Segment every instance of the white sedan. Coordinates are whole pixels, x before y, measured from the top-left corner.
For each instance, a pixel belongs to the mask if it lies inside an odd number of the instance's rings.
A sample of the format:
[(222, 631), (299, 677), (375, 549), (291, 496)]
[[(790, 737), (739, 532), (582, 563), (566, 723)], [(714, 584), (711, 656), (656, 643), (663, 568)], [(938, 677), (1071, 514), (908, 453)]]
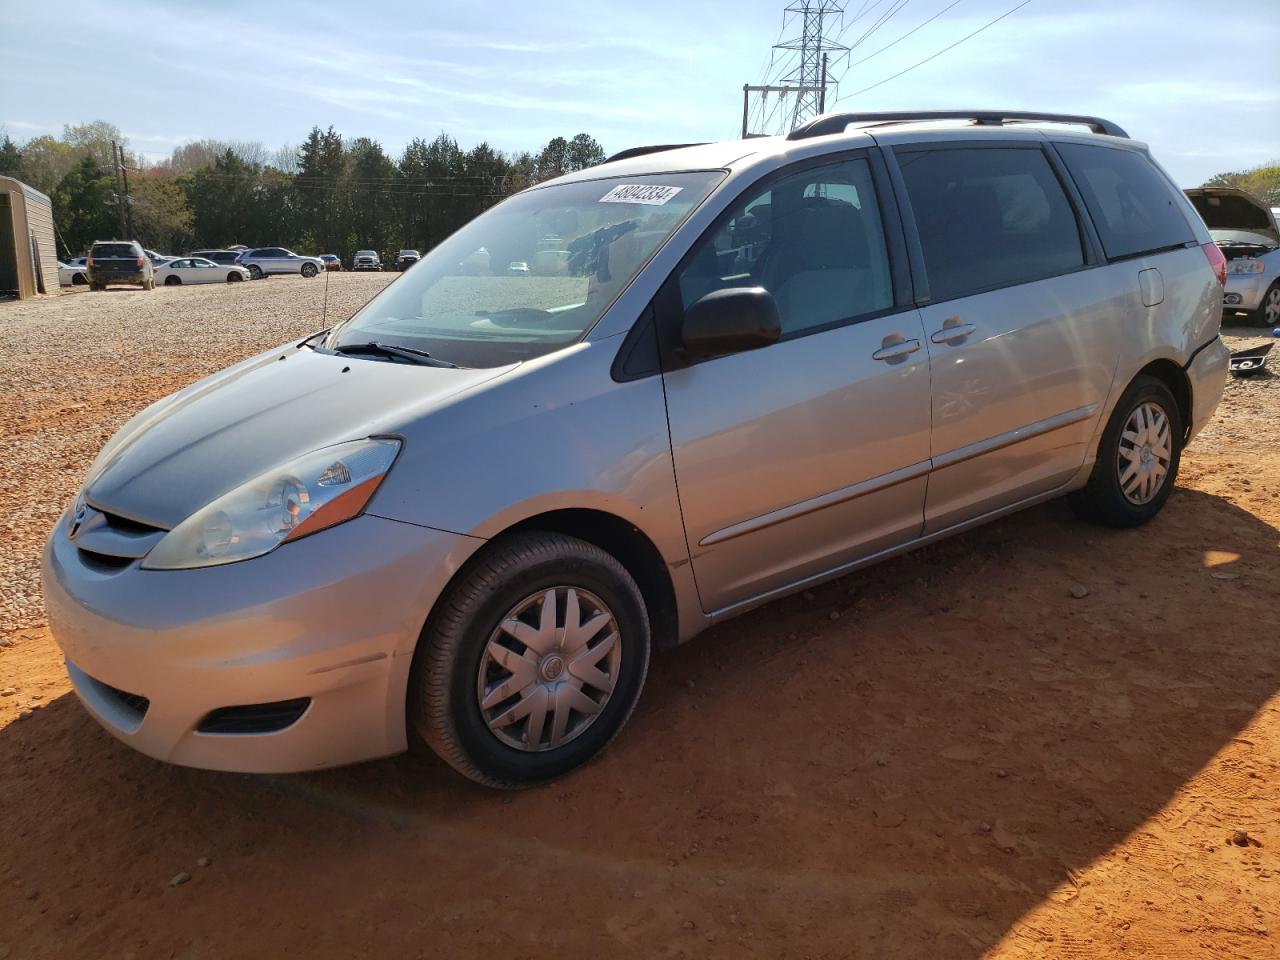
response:
[(171, 260), (155, 267), (155, 284), (172, 285), (223, 282), (238, 282), (250, 279), (250, 274), (246, 268), (231, 264), (220, 264), (204, 258), (192, 257)]
[(68, 263), (59, 261), (58, 266), (59, 282), (61, 286), (68, 286), (73, 285), (78, 286), (87, 284), (88, 280), (87, 269), (83, 258), (79, 258)]

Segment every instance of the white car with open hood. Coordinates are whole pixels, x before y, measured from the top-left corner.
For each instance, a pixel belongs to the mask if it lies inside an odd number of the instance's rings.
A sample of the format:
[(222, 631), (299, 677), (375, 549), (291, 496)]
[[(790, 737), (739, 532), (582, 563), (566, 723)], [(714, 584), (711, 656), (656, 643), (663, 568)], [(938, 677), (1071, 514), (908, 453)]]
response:
[(1211, 235), (1227, 259), (1227, 281), (1224, 293), (1224, 313), (1248, 313), (1253, 322), (1271, 328), (1280, 327), (1280, 232), (1274, 210), (1261, 200), (1242, 190), (1222, 187), (1203, 187), (1185, 191), (1208, 227)]

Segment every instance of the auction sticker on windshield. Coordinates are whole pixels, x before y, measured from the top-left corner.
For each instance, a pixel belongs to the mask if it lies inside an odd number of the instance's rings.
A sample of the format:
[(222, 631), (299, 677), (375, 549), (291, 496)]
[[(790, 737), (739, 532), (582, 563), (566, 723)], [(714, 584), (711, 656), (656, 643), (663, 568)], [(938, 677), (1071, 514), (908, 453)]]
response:
[(666, 203), (683, 189), (682, 187), (645, 184), (624, 184), (613, 188), (601, 198), (599, 202), (606, 203), (634, 203), (650, 205), (662, 205)]

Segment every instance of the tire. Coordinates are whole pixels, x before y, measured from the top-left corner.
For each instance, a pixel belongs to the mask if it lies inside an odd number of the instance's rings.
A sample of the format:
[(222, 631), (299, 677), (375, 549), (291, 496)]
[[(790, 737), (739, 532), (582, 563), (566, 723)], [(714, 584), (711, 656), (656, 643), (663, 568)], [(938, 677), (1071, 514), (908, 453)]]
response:
[(307, 279), (312, 279), (317, 275), (318, 269), (314, 264), (306, 263), (301, 266), (301, 275)]
[[(1087, 485), (1069, 496), (1070, 507), (1083, 519), (1118, 528), (1130, 528), (1145, 524), (1162, 509), (1176, 482), (1185, 427), (1176, 401), (1168, 387), (1158, 379), (1144, 375), (1135, 378), (1116, 405), (1100, 441), (1097, 459)], [(1160, 429), (1151, 411), (1158, 411), (1164, 419), (1164, 430)], [(1145, 430), (1141, 425), (1142, 412), (1147, 413)]]
[(244, 278), (238, 271), (229, 271), (227, 277), (227, 282), (229, 283), (242, 282)]
[(1251, 315), (1250, 319), (1256, 325), (1269, 328), (1280, 327), (1280, 281), (1275, 281), (1263, 295), (1258, 308)]
[(164, 283), (165, 286), (174, 286), (181, 285), (182, 281), (181, 278), (175, 275), (171, 275), (165, 278)]
[(86, 285), (88, 282), (83, 273), (75, 273), (72, 278), (72, 286)]
[[(633, 578), (613, 556), (585, 541), (555, 533), (529, 532), (495, 541), (471, 562), (439, 600), (420, 637), (410, 681), (407, 723), (429, 747), (460, 773), (488, 787), (518, 789), (559, 777), (598, 755), (619, 732), (634, 709), (647, 675), (650, 651), (649, 623), (644, 602)], [(609, 614), (572, 657), (564, 645), (572, 610), (571, 592), (587, 625)], [(545, 707), (534, 733), (535, 710), (496, 732), (489, 724), (511, 707), (539, 698)], [(610, 692), (579, 677), (592, 667), (579, 658), (590, 654), (598, 677), (613, 684)], [(549, 633), (529, 624), (547, 624), (542, 615), (547, 594), (555, 597), (555, 620)], [(529, 646), (498, 625), (522, 619), (521, 636), (532, 641)], [(580, 712), (584, 696), (600, 705), (596, 710)], [(484, 690), (489, 690), (488, 710), (481, 707)], [(530, 735), (536, 737), (537, 749), (528, 749)], [(512, 662), (524, 676), (505, 669)], [(559, 745), (554, 745), (558, 727), (563, 736)], [(551, 637), (546, 648), (538, 641)]]
[(143, 281), (143, 289), (147, 291), (151, 291), (155, 289), (155, 284), (154, 279), (148, 279)]
[(101, 291), (105, 290), (105, 284), (94, 282), (90, 282), (90, 291)]
[(251, 280), (258, 280), (263, 277), (263, 273), (260, 267), (256, 264), (251, 264), (249, 267), (250, 276)]

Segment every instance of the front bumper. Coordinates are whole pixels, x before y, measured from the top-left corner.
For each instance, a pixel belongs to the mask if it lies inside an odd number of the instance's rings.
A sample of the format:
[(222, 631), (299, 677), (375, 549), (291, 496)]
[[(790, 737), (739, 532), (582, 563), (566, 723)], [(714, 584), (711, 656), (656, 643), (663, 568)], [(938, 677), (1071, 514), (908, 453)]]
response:
[(1219, 335), (1207, 345), (1198, 351), (1186, 369), (1190, 384), (1192, 401), (1192, 415), (1187, 438), (1188, 442), (1205, 426), (1212, 417), (1222, 397), (1228, 375), (1230, 352)]
[(1224, 312), (1257, 310), (1261, 304), (1263, 296), (1276, 276), (1269, 271), (1261, 274), (1251, 274), (1229, 275), (1224, 290)]
[[(482, 540), (366, 515), (255, 559), (218, 567), (184, 571), (148, 571), (135, 562), (114, 571), (87, 564), (59, 521), (45, 549), (42, 575), (49, 626), (66, 659), (73, 685), (84, 706), (117, 739), (154, 758), (186, 766), (248, 772), (294, 772), (344, 764), (397, 753), (406, 749), (405, 702), (411, 658), (426, 615), (449, 579)], [(285, 729), (262, 733), (201, 733), (197, 728), (212, 711), (235, 706), (272, 703), (310, 697), (305, 713)]]

